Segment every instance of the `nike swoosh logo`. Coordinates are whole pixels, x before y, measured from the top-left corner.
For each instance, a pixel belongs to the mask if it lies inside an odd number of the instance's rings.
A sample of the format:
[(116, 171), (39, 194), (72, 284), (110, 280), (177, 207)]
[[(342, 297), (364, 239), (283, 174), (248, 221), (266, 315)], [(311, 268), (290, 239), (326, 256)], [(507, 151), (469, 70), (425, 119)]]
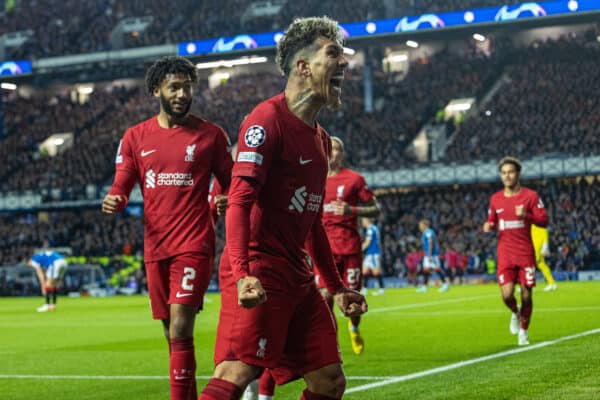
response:
[(183, 293), (177, 292), (176, 294), (176, 298), (179, 298), (191, 296), (194, 294), (192, 293)]
[(312, 159), (307, 160), (303, 160), (301, 156), (299, 162), (302, 165), (308, 164), (308, 163), (312, 162)]
[(156, 149), (154, 150), (144, 151), (143, 149), (141, 152), (141, 157), (146, 157), (146, 156), (151, 154), (157, 151)]
[(497, 209), (496, 211), (497, 213), (501, 213), (505, 210), (503, 209)]

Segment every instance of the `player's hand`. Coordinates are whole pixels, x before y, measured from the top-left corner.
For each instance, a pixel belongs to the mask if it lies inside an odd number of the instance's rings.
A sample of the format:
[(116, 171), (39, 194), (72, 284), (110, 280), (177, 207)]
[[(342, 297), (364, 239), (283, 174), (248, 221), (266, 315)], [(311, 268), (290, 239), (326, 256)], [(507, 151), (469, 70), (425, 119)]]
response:
[(515, 207), (515, 212), (516, 216), (520, 218), (524, 218), (526, 214), (525, 209), (523, 205), (518, 205), (516, 206)]
[(485, 222), (483, 226), (483, 232), (487, 233), (491, 232), (494, 228), (494, 226), (488, 222)]
[(225, 215), (228, 203), (228, 197), (225, 195), (216, 195), (214, 200), (217, 212), (218, 215), (221, 216)]
[(351, 214), (352, 211), (350, 206), (345, 202), (343, 200), (337, 199), (331, 203), (333, 207), (334, 216), (335, 215), (340, 216), (347, 215)]
[(336, 303), (339, 307), (345, 316), (350, 317), (354, 317), (362, 315), (368, 311), (368, 306), (365, 298), (357, 291), (347, 288), (343, 288), (333, 296)]
[(102, 212), (106, 214), (113, 214), (118, 211), (118, 209), (119, 203), (123, 201), (123, 196), (119, 195), (113, 195), (107, 194), (104, 198), (102, 204)]
[(546, 249), (541, 251), (541, 255), (545, 257), (549, 257), (550, 255), (550, 251)]
[(237, 281), (238, 297), (238, 303), (241, 307), (249, 309), (267, 301), (267, 295), (258, 278), (251, 276), (247, 276)]

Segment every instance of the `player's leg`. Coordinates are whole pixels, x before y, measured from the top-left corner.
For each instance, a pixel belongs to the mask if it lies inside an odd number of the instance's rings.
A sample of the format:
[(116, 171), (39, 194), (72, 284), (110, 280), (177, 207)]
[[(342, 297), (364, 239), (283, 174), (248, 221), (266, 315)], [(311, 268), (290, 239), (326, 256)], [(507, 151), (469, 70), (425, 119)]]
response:
[(535, 267), (532, 266), (519, 269), (519, 280), (521, 287), (521, 304), (520, 327), (518, 341), (518, 345), (529, 345), (528, 330), (533, 309), (533, 302), (532, 298), (533, 288), (535, 285)]
[(345, 390), (346, 382), (343, 370), (340, 363), (326, 366), (314, 371), (309, 372), (304, 375), (304, 379), (307, 385), (306, 389), (302, 392), (301, 400), (330, 400), (341, 399)]
[(246, 387), (260, 375), (262, 368), (247, 364), (239, 360), (221, 361), (216, 367), (212, 377), (204, 388), (198, 400), (238, 400), (241, 396), (245, 387)]
[(318, 399), (325, 400), (341, 399), (345, 388), (345, 378), (342, 368), (335, 327), (332, 321), (332, 316), (327, 307), (314, 288), (308, 288), (307, 294), (303, 301), (297, 306), (290, 322), (284, 354), (277, 368), (271, 370), (276, 382), (280, 385), (302, 376), (307, 386), (303, 392), (301, 399), (310, 400)]
[(542, 273), (546, 281), (547, 285), (544, 291), (556, 290), (557, 286), (552, 274), (550, 268), (547, 264), (544, 256), (540, 254), (538, 257), (536, 253), (537, 258), (536, 261), (537, 267)]
[[(361, 291), (362, 287), (362, 278), (361, 274), (362, 254), (358, 254), (354, 255), (348, 255), (341, 258), (339, 256), (336, 260), (341, 268), (343, 280), (346, 286), (354, 290)], [(364, 340), (360, 333), (359, 327), (361, 319), (360, 315), (355, 317), (351, 317), (348, 323), (348, 330), (350, 337), (352, 347), (354, 354), (361, 354), (364, 350)]]
[(169, 330), (171, 395), (171, 399), (197, 399), (197, 392), (195, 376), (196, 368), (194, 337), (194, 327), (196, 315), (203, 305), (204, 295), (208, 286), (213, 266), (213, 258), (200, 253), (189, 253), (175, 257), (169, 265)]
[(366, 256), (363, 261), (362, 266), (362, 285), (361, 294), (366, 295), (367, 295), (368, 291), (368, 283), (369, 279), (372, 275), (372, 267), (370, 261), (370, 256)]
[(438, 257), (434, 257), (433, 260), (435, 267), (435, 271), (436, 271), (440, 278), (441, 286), (439, 290), (439, 291), (444, 292), (448, 290), (449, 288), (450, 279), (447, 275), (444, 270), (445, 268), (442, 266)]
[[(37, 308), (37, 312), (44, 312), (49, 311), (50, 307), (50, 303), (52, 295), (51, 288), (48, 284), (49, 279), (48, 276), (48, 271), (47, 271), (41, 273), (44, 273), (46, 277), (46, 282), (43, 284), (42, 291), (45, 297), (45, 303), (41, 306)], [(41, 283), (40, 281), (40, 285), (42, 285)]]
[(275, 389), (275, 381), (270, 372), (271, 370), (265, 369), (259, 380), (258, 385), (259, 386), (258, 391), (259, 395), (258, 400), (272, 400), (274, 395)]
[[(258, 378), (264, 369), (275, 367), (283, 355), (290, 319), (298, 300), (288, 294), (293, 290), (283, 282), (275, 281), (268, 276), (268, 272), (273, 268), (283, 267), (287, 264), (282, 259), (265, 257), (265, 260), (257, 259), (250, 266), (250, 274), (259, 279), (267, 295), (267, 301), (250, 309), (241, 308), (237, 302), (237, 283), (233, 276), (226, 251), (221, 258), (219, 269), (219, 280), (221, 288), (221, 304), (214, 356), (216, 366), (213, 376), (203, 390), (199, 400), (238, 400), (249, 383)], [(318, 292), (315, 285), (310, 284), (327, 311), (331, 315), (323, 299)]]
[(497, 276), (498, 282), (500, 286), (502, 298), (503, 301), (506, 306), (512, 312), (509, 328), (511, 334), (518, 334), (519, 328), (520, 313), (516, 299), (514, 295), (515, 287), (515, 282), (517, 282), (518, 277), (516, 267), (505, 265), (505, 261), (499, 258)]
[(430, 272), (430, 265), (425, 263), (424, 259), (423, 263), (420, 268), (420, 274), (422, 277), (422, 281), (421, 285), (417, 288), (416, 292), (419, 293), (423, 293), (427, 292), (427, 289)]

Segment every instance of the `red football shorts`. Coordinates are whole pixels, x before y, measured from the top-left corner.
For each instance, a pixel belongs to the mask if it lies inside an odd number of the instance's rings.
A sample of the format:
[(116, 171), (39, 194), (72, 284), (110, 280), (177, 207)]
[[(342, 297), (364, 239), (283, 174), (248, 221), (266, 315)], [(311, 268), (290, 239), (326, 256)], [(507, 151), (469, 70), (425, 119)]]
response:
[[(342, 255), (334, 254), (334, 260), (339, 272), (342, 277), (345, 286), (351, 289), (358, 290), (362, 290), (362, 253), (356, 253), (358, 254), (346, 255)], [(324, 280), (320, 275), (317, 267), (314, 271), (315, 275), (315, 281), (319, 289), (327, 289)]]
[(169, 319), (169, 304), (184, 304), (201, 309), (203, 304), (203, 298), (210, 281), (213, 268), (213, 258), (203, 253), (186, 253), (155, 262), (146, 262), (146, 269), (149, 295), (153, 318), (162, 320)]
[(273, 257), (251, 260), (250, 274), (258, 278), (267, 293), (267, 302), (250, 309), (245, 309), (237, 304), (237, 289), (225, 251), (219, 269), (222, 302), (215, 346), (215, 365), (227, 360), (240, 360), (248, 364), (271, 369), (271, 373), (277, 384), (281, 385), (327, 365), (341, 363), (334, 318), (326, 302), (312, 281), (303, 283), (289, 282), (275, 272), (281, 268), (288, 268), (287, 261)]
[(531, 257), (527, 257), (508, 254), (501, 254), (499, 251), (498, 256), (498, 264), (497, 277), (499, 285), (501, 286), (508, 283), (519, 283), (523, 286), (531, 288), (536, 285), (535, 259), (533, 253)]

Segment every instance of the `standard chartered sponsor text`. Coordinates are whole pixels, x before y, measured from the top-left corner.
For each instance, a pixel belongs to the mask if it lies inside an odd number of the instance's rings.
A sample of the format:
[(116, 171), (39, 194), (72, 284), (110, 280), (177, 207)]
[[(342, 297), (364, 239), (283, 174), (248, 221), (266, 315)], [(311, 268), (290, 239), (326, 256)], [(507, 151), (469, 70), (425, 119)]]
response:
[(176, 172), (172, 173), (157, 173), (157, 186), (191, 186), (195, 183), (191, 173), (187, 173)]

